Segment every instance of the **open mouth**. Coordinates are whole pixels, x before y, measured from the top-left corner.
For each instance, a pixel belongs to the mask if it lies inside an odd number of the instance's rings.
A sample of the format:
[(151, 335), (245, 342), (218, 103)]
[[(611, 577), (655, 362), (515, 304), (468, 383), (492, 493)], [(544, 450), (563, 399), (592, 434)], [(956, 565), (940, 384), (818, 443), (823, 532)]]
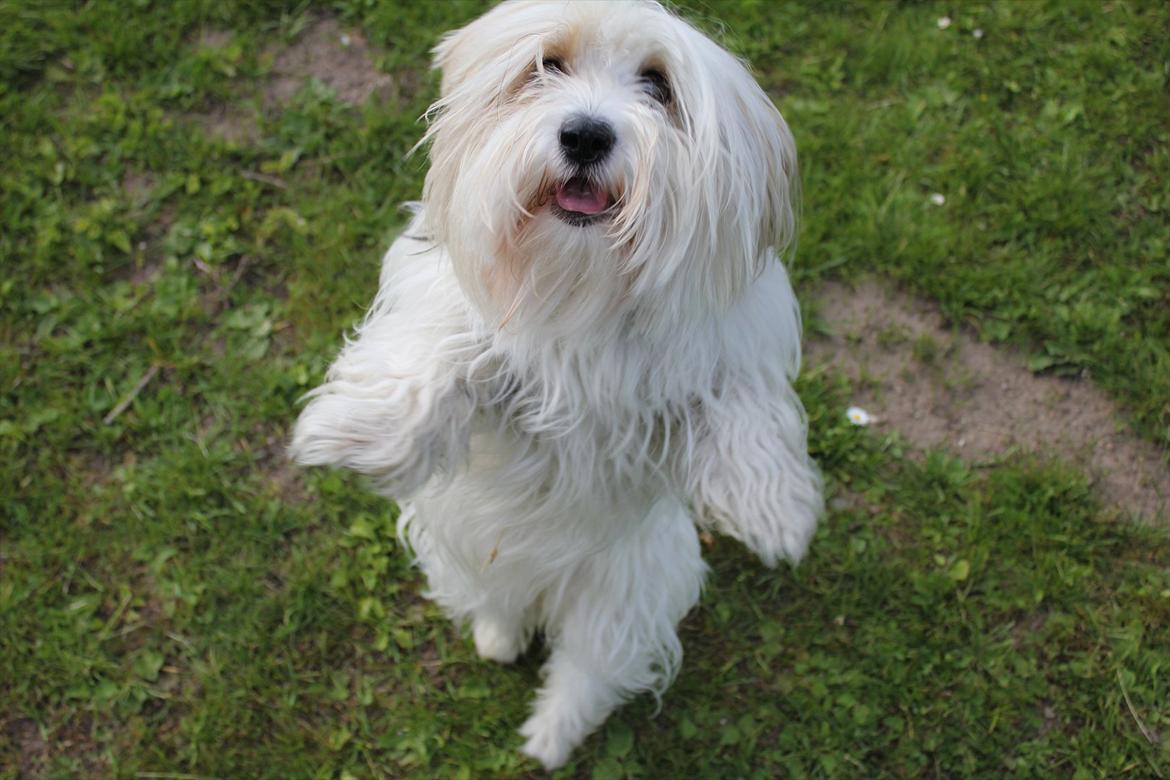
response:
[(612, 197), (607, 190), (583, 176), (574, 176), (555, 187), (552, 212), (563, 221), (571, 225), (582, 226), (592, 224), (605, 218), (612, 203)]

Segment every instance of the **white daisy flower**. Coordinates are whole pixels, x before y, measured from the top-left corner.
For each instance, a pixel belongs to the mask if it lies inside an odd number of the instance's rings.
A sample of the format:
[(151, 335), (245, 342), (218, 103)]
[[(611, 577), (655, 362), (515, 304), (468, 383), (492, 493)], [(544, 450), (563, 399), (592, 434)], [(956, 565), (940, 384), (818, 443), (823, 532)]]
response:
[(940, 193), (934, 193), (929, 196), (929, 200), (933, 205), (937, 206), (941, 206), (945, 204), (946, 200), (945, 196)]
[(984, 31), (980, 28), (975, 28), (972, 32), (972, 36), (977, 39), (982, 39), (984, 36)]
[(340, 34), (340, 43), (342, 47), (349, 47), (352, 42), (351, 36), (347, 33)]
[(853, 406), (846, 409), (846, 414), (850, 422), (856, 426), (867, 426), (876, 420), (865, 410), (859, 407)]
[(952, 19), (948, 16), (943, 16), (938, 19), (937, 22), (938, 29), (943, 30), (947, 29), (952, 23)]

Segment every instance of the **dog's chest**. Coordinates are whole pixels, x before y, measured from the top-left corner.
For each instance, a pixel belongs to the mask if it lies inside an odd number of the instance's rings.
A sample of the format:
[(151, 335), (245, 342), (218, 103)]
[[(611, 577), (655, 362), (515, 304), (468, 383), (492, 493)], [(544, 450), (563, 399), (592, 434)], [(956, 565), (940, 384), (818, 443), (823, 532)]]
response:
[(598, 373), (599, 365), (572, 366), (571, 370), (550, 374), (504, 372), (482, 410), (488, 420), (514, 437), (518, 453), (529, 459), (545, 461), (551, 470), (572, 472), (583, 478), (592, 473), (599, 479), (642, 480), (648, 471), (660, 472), (670, 441), (679, 434), (681, 405), (645, 387), (645, 377), (632, 373), (604, 376)]

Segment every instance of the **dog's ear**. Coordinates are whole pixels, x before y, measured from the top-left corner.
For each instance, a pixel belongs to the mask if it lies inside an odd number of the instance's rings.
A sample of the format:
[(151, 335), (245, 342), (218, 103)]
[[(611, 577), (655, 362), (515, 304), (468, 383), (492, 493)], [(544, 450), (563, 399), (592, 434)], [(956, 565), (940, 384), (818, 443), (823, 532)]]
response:
[(754, 137), (754, 147), (765, 176), (764, 184), (765, 194), (758, 217), (761, 248), (771, 248), (778, 256), (783, 256), (796, 240), (800, 190), (796, 144), (788, 125), (771, 99), (753, 79), (750, 84), (739, 97), (744, 107), (745, 131)]
[(473, 75), (486, 73), (489, 69), (502, 65), (506, 72), (525, 67), (530, 59), (527, 47), (517, 44), (524, 39), (539, 40), (542, 27), (547, 27), (549, 14), (537, 5), (520, 2), (504, 2), (461, 28), (446, 33), (432, 51), (434, 68), (441, 71), (441, 96), (446, 98)]
[(676, 81), (679, 117), (690, 143), (699, 203), (696, 210), (703, 224), (696, 236), (707, 236), (710, 246), (706, 256), (719, 258), (705, 269), (703, 285), (718, 302), (731, 303), (772, 257), (782, 256), (795, 240), (799, 189), (795, 140), (779, 111), (742, 62), (692, 27), (689, 34), (680, 39), (686, 55), (678, 64), (684, 71)]
[(474, 21), (471, 25), (445, 33), (433, 50), (433, 67), (441, 72), (441, 93), (444, 97), (450, 94), (455, 83), (461, 80), (462, 75), (473, 64), (472, 57), (475, 48), (469, 44), (474, 37)]
[(764, 259), (774, 254), (782, 257), (796, 238), (799, 183), (795, 139), (779, 111), (742, 62), (729, 57), (735, 63), (716, 93), (721, 121), (720, 135), (725, 153), (722, 157), (727, 181), (732, 188), (731, 200), (738, 208), (737, 226), (741, 235), (755, 237), (755, 246), (748, 245), (744, 248), (755, 255), (756, 271), (761, 270)]

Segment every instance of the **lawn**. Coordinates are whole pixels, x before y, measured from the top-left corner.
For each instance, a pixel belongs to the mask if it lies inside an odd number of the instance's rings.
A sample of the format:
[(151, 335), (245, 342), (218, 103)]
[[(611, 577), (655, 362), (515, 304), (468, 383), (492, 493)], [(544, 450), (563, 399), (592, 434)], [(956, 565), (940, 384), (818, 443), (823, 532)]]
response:
[[(429, 602), (394, 533), (394, 510), (347, 474), (292, 469), (282, 450), (301, 395), (313, 386), (374, 293), (380, 253), (404, 221), (399, 203), (419, 196), (426, 155), (407, 157), (438, 84), (426, 58), (438, 35), (481, 12), (483, 2), (250, 2), (99, 0), (83, 4), (0, 0), (0, 724), (0, 777), (250, 778), (513, 777), (541, 774), (515, 750), (541, 661), (539, 648), (511, 669), (486, 664)], [(849, 425), (850, 379), (819, 369), (801, 380), (815, 454), (826, 472), (832, 508), (800, 568), (766, 570), (731, 540), (717, 539), (706, 552), (713, 569), (703, 600), (681, 626), (686, 661), (660, 708), (642, 697), (612, 717), (557, 776), (590, 778), (1170, 777), (1170, 544), (1167, 517), (1136, 524), (1103, 502), (1088, 475), (1053, 451), (974, 462), (915, 448), (895, 433)], [(1125, 430), (1168, 455), (1170, 436), (1170, 7), (1158, 2), (829, 3), (743, 0), (684, 4), (683, 11), (749, 61), (795, 130), (804, 178), (804, 225), (792, 272), (814, 330), (832, 329), (833, 312), (815, 303), (819, 283), (874, 278), (936, 305), (953, 326), (1026, 361), (1033, 371), (1099, 385), (1116, 403)], [(299, 78), (306, 44), (334, 51), (318, 78)]]

